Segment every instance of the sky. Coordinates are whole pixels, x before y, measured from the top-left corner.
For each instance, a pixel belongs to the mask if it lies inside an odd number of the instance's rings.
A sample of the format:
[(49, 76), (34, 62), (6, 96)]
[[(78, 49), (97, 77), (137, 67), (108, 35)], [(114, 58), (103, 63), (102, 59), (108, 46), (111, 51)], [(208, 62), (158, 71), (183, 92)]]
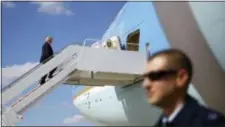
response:
[[(52, 47), (56, 53), (69, 44), (76, 43), (82, 43), (85, 38), (89, 38), (100, 39), (111, 23), (120, 9), (121, 9), (125, 2), (3, 2), (2, 5), (2, 75), (2, 85), (5, 86), (34, 66), (38, 64), (41, 52), (41, 47), (44, 42), (44, 38), (47, 36), (52, 36), (54, 40)], [(73, 86), (60, 85), (59, 87), (39, 101), (36, 105), (29, 109), (23, 114), (25, 119), (18, 123), (18, 125), (33, 126), (39, 126), (44, 125), (48, 126), (53, 125), (64, 125), (82, 126), (94, 125), (94, 124), (86, 120), (73, 104), (73, 97), (76, 91), (80, 91), (81, 87), (76, 88)]]

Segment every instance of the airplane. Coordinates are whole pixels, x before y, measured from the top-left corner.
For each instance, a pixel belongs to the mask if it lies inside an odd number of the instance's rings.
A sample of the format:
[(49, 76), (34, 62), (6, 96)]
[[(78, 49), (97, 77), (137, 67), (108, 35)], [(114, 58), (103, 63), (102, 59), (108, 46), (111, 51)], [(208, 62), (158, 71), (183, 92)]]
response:
[[(93, 47), (99, 48), (111, 39), (111, 42), (119, 42), (126, 46), (126, 50), (141, 52), (146, 55), (146, 43), (150, 43), (150, 52), (153, 53), (160, 50), (168, 48), (179, 48), (186, 52), (191, 58), (195, 66), (195, 77), (188, 91), (188, 93), (197, 99), (202, 104), (206, 106), (208, 105), (218, 109), (224, 113), (224, 105), (218, 101), (225, 102), (224, 98), (222, 98), (224, 89), (224, 79), (225, 75), (224, 73), (225, 65), (224, 52), (223, 48), (225, 48), (225, 36), (223, 36), (225, 28), (225, 15), (222, 13), (225, 12), (225, 3), (203, 2), (127, 2), (121, 9), (110, 26), (101, 39), (102, 43), (97, 42), (93, 44)], [(115, 126), (119, 125), (124, 126), (153, 126), (156, 122), (161, 114), (161, 110), (153, 106), (148, 103), (145, 93), (141, 86), (141, 82), (124, 87), (118, 86), (112, 86), (105, 84), (105, 86), (86, 86), (75, 95), (73, 102), (77, 109), (89, 120), (99, 125), (106, 125)], [(119, 66), (115, 62), (115, 66)]]
[[(127, 2), (118, 13), (109, 28), (104, 34), (101, 39), (85, 39), (82, 45), (72, 44), (65, 47), (50, 60), (44, 64), (39, 64), (2, 89), (2, 125), (13, 126), (23, 118), (22, 114), (39, 100), (50, 92), (59, 85), (62, 84), (75, 86), (75, 91), (77, 86), (83, 85), (85, 87), (74, 94), (73, 102), (76, 108), (89, 120), (99, 125), (116, 126), (129, 126), (142, 125), (153, 126), (161, 114), (161, 110), (148, 103), (144, 90), (141, 86), (142, 82), (138, 78), (143, 73), (148, 54), (148, 47), (145, 47), (149, 44), (151, 53), (170, 48), (178, 48), (184, 51), (191, 59), (194, 65), (194, 76), (189, 88), (188, 93), (199, 101), (203, 105), (212, 107), (225, 114), (225, 103), (220, 103), (225, 101), (224, 95), (225, 83), (225, 61), (224, 57), (225, 39), (224, 32), (225, 34), (225, 17), (224, 13), (225, 9), (225, 3), (211, 2)], [(11, 105), (7, 106), (8, 102), (18, 96), (20, 93), (34, 84), (44, 75), (57, 66), (57, 74), (42, 85), (37, 87)], [(85, 46), (88, 40), (95, 41), (91, 46)]]

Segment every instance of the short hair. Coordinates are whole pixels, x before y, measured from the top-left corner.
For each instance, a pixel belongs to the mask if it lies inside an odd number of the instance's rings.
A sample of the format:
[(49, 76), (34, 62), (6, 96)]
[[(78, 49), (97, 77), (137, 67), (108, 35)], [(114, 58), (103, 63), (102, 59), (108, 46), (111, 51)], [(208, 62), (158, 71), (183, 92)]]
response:
[(45, 42), (48, 42), (50, 38), (51, 40), (54, 39), (50, 36), (48, 36), (45, 38)]
[(148, 63), (149, 62), (155, 58), (161, 56), (167, 57), (166, 58), (168, 62), (167, 61), (167, 66), (172, 67), (178, 69), (185, 69), (188, 73), (188, 77), (189, 75), (188, 79), (187, 84), (189, 84), (192, 78), (193, 72), (193, 65), (189, 57), (182, 51), (178, 49), (166, 49), (162, 50), (152, 54), (148, 59)]

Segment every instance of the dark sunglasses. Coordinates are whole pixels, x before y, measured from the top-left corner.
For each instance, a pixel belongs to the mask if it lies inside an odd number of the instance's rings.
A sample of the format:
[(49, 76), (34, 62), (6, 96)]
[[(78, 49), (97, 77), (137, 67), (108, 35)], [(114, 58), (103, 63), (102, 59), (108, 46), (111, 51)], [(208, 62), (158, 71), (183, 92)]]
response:
[(169, 70), (163, 70), (150, 72), (143, 75), (143, 78), (147, 78), (152, 81), (154, 81), (162, 79), (164, 77), (172, 75), (177, 74), (177, 70), (171, 69)]

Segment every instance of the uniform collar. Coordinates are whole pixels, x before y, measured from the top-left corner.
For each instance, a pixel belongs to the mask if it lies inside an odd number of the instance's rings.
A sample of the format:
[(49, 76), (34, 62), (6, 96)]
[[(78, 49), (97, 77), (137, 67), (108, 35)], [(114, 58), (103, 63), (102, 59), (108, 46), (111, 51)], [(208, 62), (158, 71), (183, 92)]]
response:
[(162, 119), (162, 121), (163, 123), (168, 122), (172, 122), (176, 117), (182, 109), (184, 106), (183, 102), (182, 104), (179, 105), (173, 112), (169, 117), (165, 117), (165, 115)]
[(187, 95), (184, 107), (181, 110), (173, 121), (173, 124), (178, 125), (189, 125), (187, 124), (191, 121), (189, 120), (192, 120), (194, 115), (196, 114), (196, 110), (198, 110), (199, 106), (197, 101), (192, 97), (189, 95)]
[[(196, 110), (198, 110), (198, 106), (199, 108), (197, 101), (193, 98), (191, 96), (187, 95), (186, 100), (184, 105), (179, 108), (181, 108), (179, 111), (177, 107), (177, 111), (175, 111), (172, 113), (176, 115), (170, 115), (170, 120), (172, 119), (172, 121), (166, 121), (168, 123), (172, 125), (179, 125), (184, 126), (188, 125), (189, 122), (196, 113)], [(162, 126), (164, 123), (163, 118), (164, 120), (164, 116), (163, 114), (155, 125), (158, 126)], [(171, 116), (172, 116), (174, 117), (171, 118)]]

